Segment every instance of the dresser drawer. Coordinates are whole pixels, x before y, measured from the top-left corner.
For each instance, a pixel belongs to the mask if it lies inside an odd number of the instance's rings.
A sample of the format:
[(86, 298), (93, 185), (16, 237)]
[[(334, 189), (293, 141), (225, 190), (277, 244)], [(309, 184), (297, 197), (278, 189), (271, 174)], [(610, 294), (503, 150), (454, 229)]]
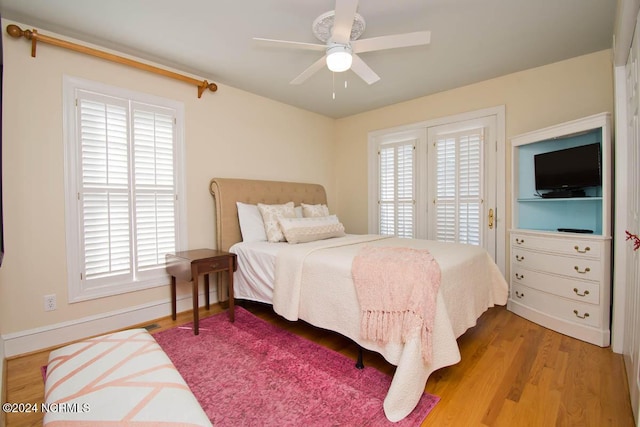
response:
[(601, 256), (603, 244), (601, 241), (587, 240), (566, 237), (560, 238), (543, 237), (517, 234), (512, 234), (511, 239), (512, 248), (532, 249), (550, 252), (555, 252), (570, 255), (598, 258)]
[(528, 251), (520, 249), (512, 249), (512, 266), (526, 268), (534, 270), (563, 275), (583, 280), (601, 281), (601, 265), (599, 260), (587, 259), (586, 258), (562, 256)]
[(511, 299), (516, 302), (524, 305), (553, 317), (560, 318), (578, 324), (594, 327), (599, 327), (601, 324), (601, 310), (599, 306), (579, 302), (563, 298), (531, 288), (514, 283), (511, 290), (512, 294)]
[(595, 282), (577, 280), (565, 277), (548, 274), (531, 270), (518, 266), (513, 266), (512, 271), (511, 283), (519, 284), (545, 292), (586, 303), (595, 304), (599, 304), (600, 296), (600, 288), (599, 283)]

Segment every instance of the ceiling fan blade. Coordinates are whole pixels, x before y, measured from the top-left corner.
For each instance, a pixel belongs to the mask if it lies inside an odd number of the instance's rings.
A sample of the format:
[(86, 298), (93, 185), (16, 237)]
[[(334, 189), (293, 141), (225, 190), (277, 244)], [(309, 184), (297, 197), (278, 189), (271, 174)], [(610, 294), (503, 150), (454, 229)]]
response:
[(358, 4), (358, 0), (336, 0), (335, 13), (334, 21), (331, 40), (335, 43), (342, 44), (346, 44), (350, 42), (352, 28)]
[(314, 63), (295, 78), (289, 83), (292, 84), (297, 85), (302, 83), (308, 79), (312, 75), (321, 69), (326, 66), (326, 58), (325, 60), (326, 55), (325, 55)]
[(289, 41), (270, 39), (262, 38), (258, 38), (254, 37), (253, 40), (254, 40), (262, 45), (267, 46), (280, 47), (298, 49), (310, 50), (319, 51), (325, 51), (327, 45), (310, 43)]
[(350, 43), (354, 53), (359, 53), (389, 49), (403, 47), (422, 45), (430, 43), (430, 31), (421, 31), (417, 32), (408, 33), (384, 36), (356, 40)]
[(380, 77), (362, 60), (359, 56), (354, 54), (352, 57), (353, 60), (351, 68), (357, 75), (370, 85), (380, 80)]

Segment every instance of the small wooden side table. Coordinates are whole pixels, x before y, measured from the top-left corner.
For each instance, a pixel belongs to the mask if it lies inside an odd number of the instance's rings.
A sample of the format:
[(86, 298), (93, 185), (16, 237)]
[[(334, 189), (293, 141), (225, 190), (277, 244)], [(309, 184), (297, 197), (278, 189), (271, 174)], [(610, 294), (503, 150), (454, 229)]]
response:
[(237, 269), (236, 254), (223, 251), (208, 249), (197, 249), (166, 254), (166, 268), (171, 277), (172, 320), (176, 320), (176, 285), (178, 280), (187, 282), (192, 281), (193, 316), (194, 320), (193, 327), (194, 335), (199, 335), (199, 313), (198, 290), (198, 279), (200, 275), (204, 275), (206, 310), (210, 309), (209, 284), (209, 274), (226, 271), (228, 275), (229, 293), (229, 319), (233, 322), (234, 318), (233, 273)]

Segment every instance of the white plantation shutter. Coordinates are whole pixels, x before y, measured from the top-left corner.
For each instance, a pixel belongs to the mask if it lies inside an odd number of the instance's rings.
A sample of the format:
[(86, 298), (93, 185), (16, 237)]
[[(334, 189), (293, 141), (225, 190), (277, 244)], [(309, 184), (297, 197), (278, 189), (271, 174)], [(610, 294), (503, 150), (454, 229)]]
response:
[(79, 200), (81, 205), (82, 229), (84, 248), (85, 279), (90, 280), (99, 277), (130, 274), (131, 270), (130, 223), (128, 186), (128, 114), (126, 102), (114, 99), (95, 100), (96, 96), (78, 99), (79, 111), (81, 162), (81, 176)]
[(414, 182), (415, 158), (415, 143), (402, 142), (393, 144), (385, 144), (379, 148), (379, 233), (385, 235), (393, 235), (410, 238), (414, 237), (415, 221), (415, 186)]
[(436, 187), (434, 203), (435, 207), (435, 239), (441, 241), (466, 243), (476, 245), (482, 245), (481, 221), (482, 197), (482, 162), (484, 137), (482, 128), (447, 134), (438, 136), (435, 142), (435, 155), (436, 159), (435, 182)]
[[(165, 254), (176, 251), (178, 239), (178, 199), (176, 161), (177, 146), (176, 109), (136, 102), (126, 98), (108, 96), (80, 89), (75, 89), (75, 131), (70, 146), (75, 146), (76, 156), (67, 154), (70, 164), (77, 169), (68, 176), (75, 176), (77, 197), (67, 199), (76, 201), (75, 220), (66, 224), (76, 223), (77, 230), (70, 235), (77, 235), (79, 266), (79, 285), (70, 286), (70, 300), (79, 300), (137, 289), (166, 283)], [(71, 268), (76, 268), (76, 264), (70, 262)], [(69, 277), (76, 280), (71, 272)]]
[(136, 260), (138, 269), (155, 268), (165, 263), (165, 253), (175, 252), (175, 199), (173, 143), (174, 139), (173, 116), (165, 113), (144, 110), (134, 105), (133, 119), (134, 183), (135, 216), (136, 230)]

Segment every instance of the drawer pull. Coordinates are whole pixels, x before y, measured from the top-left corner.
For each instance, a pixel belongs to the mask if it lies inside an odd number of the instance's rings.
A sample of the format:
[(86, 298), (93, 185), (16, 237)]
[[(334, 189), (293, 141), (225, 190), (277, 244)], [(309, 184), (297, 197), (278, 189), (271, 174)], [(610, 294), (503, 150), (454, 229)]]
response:
[(574, 312), (575, 316), (581, 319), (585, 319), (589, 317), (589, 313), (587, 312), (584, 313), (584, 315), (580, 316), (577, 310), (572, 311)]
[(524, 279), (524, 275), (523, 274), (515, 273), (515, 275), (516, 279), (520, 280)]
[(521, 299), (522, 298), (524, 297), (524, 293), (517, 291), (515, 291), (516, 297)]
[(519, 262), (524, 260), (525, 258), (524, 256), (516, 255), (515, 257), (518, 262), (519, 260)]
[(519, 244), (524, 244), (525, 240), (524, 242), (524, 239), (522, 239), (516, 238), (515, 240), (516, 244), (521, 245)]
[(580, 250), (579, 247), (580, 246), (575, 245), (574, 248), (578, 253), (588, 253), (586, 252), (590, 251), (590, 247), (588, 246), (585, 247), (584, 250)]
[(582, 297), (589, 295), (589, 291), (587, 290), (586, 290), (581, 294), (577, 288), (574, 288), (573, 290), (576, 295)]
[(585, 274), (591, 271), (589, 267), (587, 267), (582, 271), (581, 272), (578, 266), (574, 266), (575, 271), (579, 273), (580, 274)]

